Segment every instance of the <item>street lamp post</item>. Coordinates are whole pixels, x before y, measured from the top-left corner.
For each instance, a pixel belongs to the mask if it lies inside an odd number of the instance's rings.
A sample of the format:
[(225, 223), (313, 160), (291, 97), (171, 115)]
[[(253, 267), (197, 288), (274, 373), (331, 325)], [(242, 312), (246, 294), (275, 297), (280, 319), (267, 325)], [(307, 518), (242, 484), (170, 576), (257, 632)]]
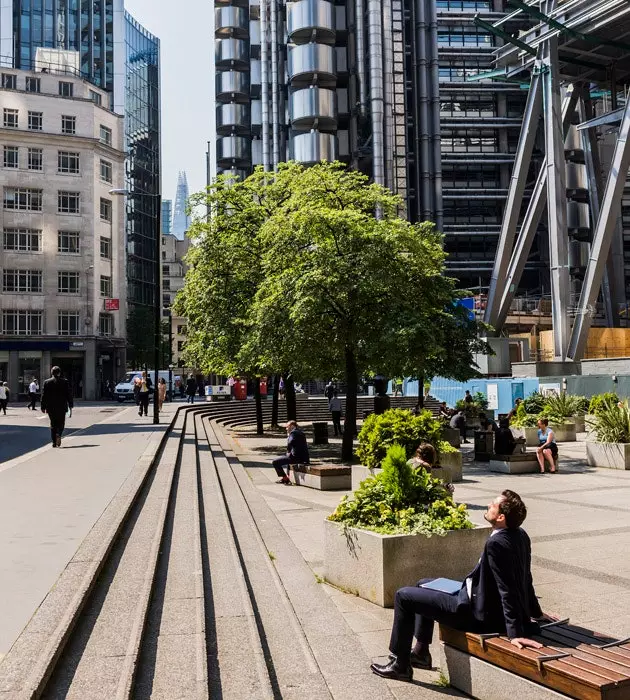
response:
[[(154, 380), (153, 403), (153, 424), (159, 424), (159, 407), (158, 396), (159, 368), (161, 357), (161, 297), (160, 290), (161, 258), (160, 254), (161, 244), (161, 193), (154, 194), (148, 193), (137, 193), (143, 196), (149, 197), (156, 202), (157, 213), (154, 217), (155, 223), (155, 261), (154, 274), (155, 278), (154, 313)], [(108, 191), (110, 195), (127, 196), (132, 193), (126, 189), (112, 189)]]
[(172, 377), (173, 365), (172, 363), (168, 365), (169, 371), (169, 401), (173, 402), (172, 381)]

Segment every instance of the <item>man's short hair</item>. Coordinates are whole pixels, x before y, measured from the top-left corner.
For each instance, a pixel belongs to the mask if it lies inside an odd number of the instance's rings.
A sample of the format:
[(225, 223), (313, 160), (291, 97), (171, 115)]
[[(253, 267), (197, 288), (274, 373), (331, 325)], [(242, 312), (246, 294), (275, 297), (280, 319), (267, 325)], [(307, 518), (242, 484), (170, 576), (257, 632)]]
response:
[(51, 370), (51, 375), (57, 377), (61, 375), (61, 371), (60, 367), (56, 366), (53, 366)]
[(506, 526), (511, 529), (515, 529), (521, 526), (527, 515), (527, 509), (525, 505), (518, 494), (510, 490), (506, 490), (502, 492), (503, 500), (499, 506), (499, 512), (505, 516)]
[(296, 420), (292, 420), (287, 422), (286, 427), (297, 428), (298, 426), (298, 424)]

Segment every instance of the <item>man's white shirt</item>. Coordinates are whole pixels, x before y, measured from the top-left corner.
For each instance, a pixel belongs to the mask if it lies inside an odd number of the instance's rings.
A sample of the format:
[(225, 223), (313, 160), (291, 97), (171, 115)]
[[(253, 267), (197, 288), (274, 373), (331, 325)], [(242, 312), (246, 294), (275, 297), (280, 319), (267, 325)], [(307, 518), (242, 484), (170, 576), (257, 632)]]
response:
[(33, 393), (37, 393), (39, 390), (38, 384), (35, 382), (31, 382), (31, 383), (29, 386), (29, 392)]

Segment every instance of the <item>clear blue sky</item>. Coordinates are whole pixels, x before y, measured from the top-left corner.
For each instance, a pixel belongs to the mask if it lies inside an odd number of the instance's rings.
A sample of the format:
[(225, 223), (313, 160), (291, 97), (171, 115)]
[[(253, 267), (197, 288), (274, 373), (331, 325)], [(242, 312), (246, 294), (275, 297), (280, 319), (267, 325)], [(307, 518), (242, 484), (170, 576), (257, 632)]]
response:
[(214, 81), (211, 71), (211, 52), (213, 48), (212, 27), (212, 3), (208, 0), (181, 0), (175, 3), (164, 0), (125, 0), (125, 8), (147, 29), (161, 40), (162, 118), (162, 185), (164, 198), (174, 199), (178, 170), (186, 170), (191, 193), (202, 189), (206, 183), (206, 158), (207, 142), (211, 137), (211, 98), (214, 87)]

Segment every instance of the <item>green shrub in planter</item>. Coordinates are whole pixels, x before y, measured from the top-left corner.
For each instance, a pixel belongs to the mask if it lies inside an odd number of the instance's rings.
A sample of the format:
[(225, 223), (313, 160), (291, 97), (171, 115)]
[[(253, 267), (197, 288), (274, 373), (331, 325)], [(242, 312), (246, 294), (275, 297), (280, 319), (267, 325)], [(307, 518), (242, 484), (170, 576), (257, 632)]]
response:
[(562, 392), (559, 394), (552, 394), (546, 397), (545, 404), (542, 412), (552, 425), (561, 425), (571, 421), (569, 420), (578, 413), (580, 402), (578, 397)]
[(546, 398), (540, 391), (536, 391), (526, 398), (522, 402), (524, 406), (527, 413), (537, 415), (542, 412), (546, 402)]
[(424, 470), (416, 470), (407, 464), (407, 453), (403, 446), (396, 444), (390, 446), (382, 463), (383, 471), (374, 477), (365, 479), (351, 498), (346, 495), (328, 519), (352, 527), (369, 530), (382, 534), (443, 534), (449, 530), (472, 529), (473, 525), (469, 519), (465, 504), (457, 505), (443, 483)]
[(442, 423), (433, 417), (432, 413), (427, 410), (423, 411), (415, 417), (410, 410), (402, 409), (391, 409), (380, 415), (371, 414), (364, 422), (358, 437), (357, 455), (363, 465), (372, 468), (379, 468), (387, 453), (388, 448), (395, 444), (401, 445), (406, 449), (407, 459), (412, 457), (420, 442), (429, 442), (440, 452), (443, 441), (441, 437), (442, 429)]
[(591, 397), (588, 409), (588, 414), (597, 415), (602, 410), (606, 410), (606, 407), (612, 405), (617, 405), (619, 401), (619, 397), (616, 393), (609, 392), (601, 394), (598, 394)]
[(597, 443), (630, 443), (630, 408), (627, 399), (623, 401), (620, 406), (617, 396), (612, 394), (607, 395), (612, 398), (603, 398), (597, 405), (597, 411), (594, 415), (594, 419), (589, 421), (589, 428), (594, 431)]
[(518, 407), (515, 416), (513, 416), (510, 422), (510, 426), (516, 429), (520, 429), (532, 427), (536, 427), (539, 416), (537, 415), (527, 413), (525, 407), (522, 402)]
[(576, 404), (577, 409), (575, 415), (582, 416), (589, 412), (590, 401), (584, 396), (575, 396)]

